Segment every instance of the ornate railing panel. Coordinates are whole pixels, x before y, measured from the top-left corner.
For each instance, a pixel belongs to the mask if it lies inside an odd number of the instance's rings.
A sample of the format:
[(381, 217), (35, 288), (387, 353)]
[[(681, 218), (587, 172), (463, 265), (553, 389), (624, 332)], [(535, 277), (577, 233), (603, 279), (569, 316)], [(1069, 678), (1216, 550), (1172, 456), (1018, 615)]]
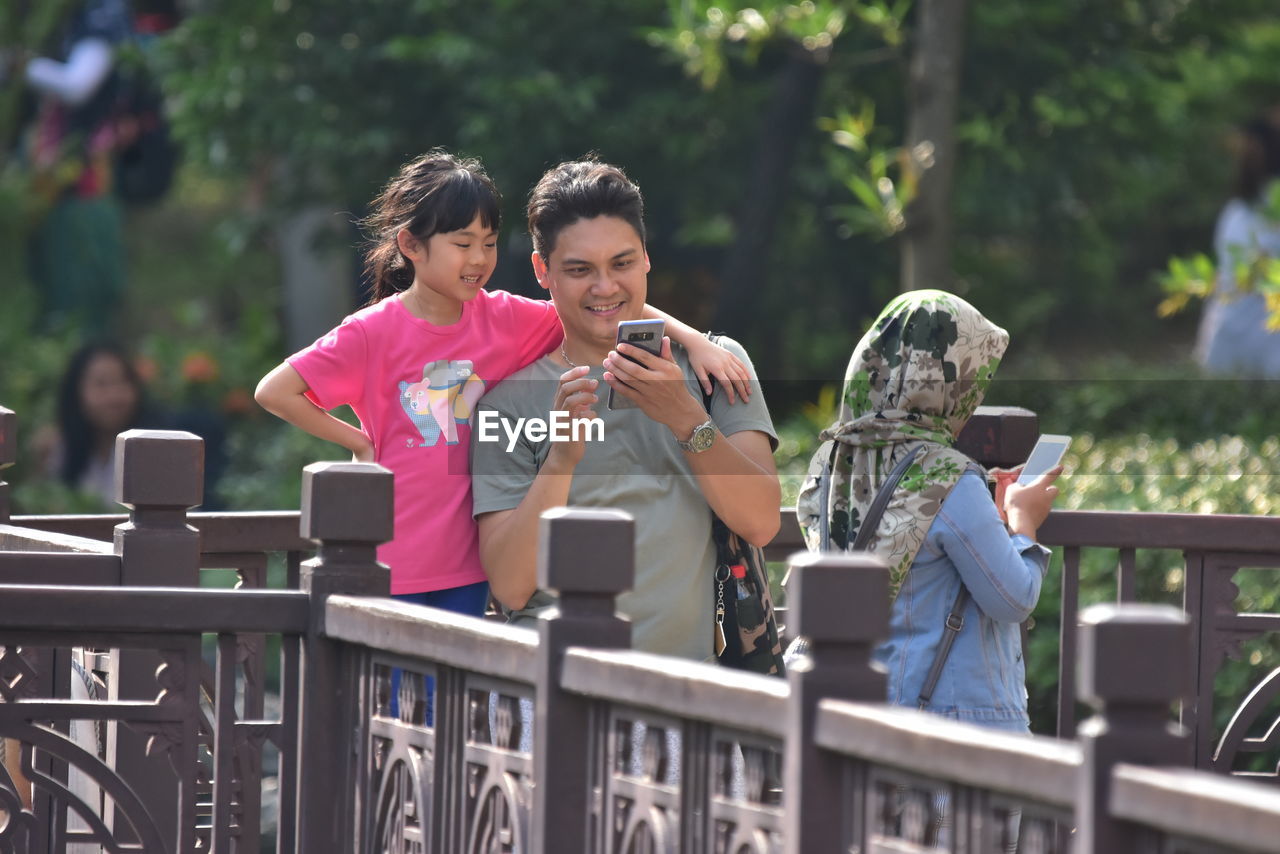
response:
[(681, 837), (681, 725), (678, 719), (632, 708), (611, 706), (603, 714), (608, 748), (600, 775), (605, 836), (604, 851), (610, 854), (675, 854)]
[(367, 813), (359, 834), (361, 850), (411, 854), (419, 852), (527, 852), (533, 784), (532, 718), (535, 636), (528, 631), (389, 600), (333, 596), (325, 608), (326, 634), (363, 650), (360, 694), (365, 712), (356, 722), (364, 746), (358, 799)]
[(435, 763), (434, 696), (428, 692), (427, 681), (435, 682), (435, 670), (417, 665), (397, 667), (380, 655), (372, 658), (372, 677), (366, 688), (372, 695), (366, 699), (369, 710), (368, 733), (369, 779), (376, 851), (419, 853), (425, 851), (433, 823)]
[(598, 831), (591, 851), (627, 854), (689, 850), (725, 851), (737, 854), (771, 854), (782, 851), (781, 763), (787, 689), (785, 681), (640, 653), (571, 649), (564, 659), (562, 687), (593, 702), (591, 742), (604, 746), (592, 754), (592, 782)]
[(979, 728), (904, 709), (893, 709), (836, 701), (821, 702), (816, 727), (817, 744), (844, 757), (843, 798), (849, 820), (841, 843), (849, 850), (915, 852), (959, 850), (995, 854), (1010, 852), (1061, 854), (1068, 852), (1080, 755), (1077, 746), (1042, 737), (1022, 737)]
[[(284, 756), (297, 753), (297, 692), (284, 698), (282, 719), (237, 722), (233, 716), (236, 633), (281, 629), (286, 672), (297, 673), (300, 635), (308, 625), (308, 597), (300, 593), (255, 593), (22, 586), (0, 588), (0, 660), (10, 662), (0, 704), (0, 736), (22, 743), (21, 772), (33, 789), (35, 807), (24, 806), (24, 785), (6, 773), (0, 781), (0, 800), (9, 816), (0, 832), (0, 851), (87, 851), (85, 845), (119, 851), (184, 852), (212, 847), (219, 851), (258, 851), (257, 829), (252, 827), (252, 839), (243, 838), (244, 793), (235, 772), (248, 754), (260, 757), (262, 744), (269, 739)], [(54, 645), (157, 650), (163, 663), (153, 677), (149, 698), (120, 698), (115, 692), (97, 697), (62, 699), (40, 691), (40, 672), (17, 664), (16, 650), (25, 645)], [(152, 761), (167, 763), (177, 777), (177, 833), (169, 838), (153, 806), (140, 798), (136, 779), (115, 768), (110, 751), (92, 738), (93, 750), (66, 734), (74, 723), (126, 727), (146, 740)], [(216, 670), (222, 691), (207, 725), (213, 732), (211, 750), (203, 751), (200, 678), (203, 663), (200, 637), (208, 631), (219, 635)], [(198, 795), (202, 780), (213, 780), (210, 820), (199, 819)], [(281, 798), (297, 797), (294, 780), (283, 787)]]
[(533, 792), (532, 717), (533, 691), (527, 686), (466, 672), (464, 676), (466, 714), (462, 776), (464, 789), (463, 824), (466, 834), (466, 853), (480, 854), (530, 851), (529, 826)]
[[(781, 777), (783, 753), (779, 742), (755, 734), (719, 727), (709, 728), (711, 762), (710, 811), (711, 837), (709, 850), (731, 852), (735, 854), (783, 854), (783, 826)], [(696, 734), (702, 728), (692, 722), (687, 728)]]

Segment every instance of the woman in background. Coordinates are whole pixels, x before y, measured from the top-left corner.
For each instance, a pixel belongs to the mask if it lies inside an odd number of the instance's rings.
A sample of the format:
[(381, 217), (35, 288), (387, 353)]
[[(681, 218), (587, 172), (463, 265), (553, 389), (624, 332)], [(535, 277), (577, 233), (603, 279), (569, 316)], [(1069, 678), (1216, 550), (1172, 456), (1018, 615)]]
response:
[(82, 347), (71, 356), (60, 383), (57, 404), (57, 431), (46, 440), (48, 446), (47, 471), (70, 488), (98, 497), (107, 506), (114, 505), (115, 438), (122, 432), (144, 424), (145, 393), (143, 383), (132, 361), (119, 346), (109, 343), (94, 343)]
[(1235, 184), (1232, 198), (1224, 205), (1217, 222), (1214, 241), (1217, 265), (1215, 293), (1205, 302), (1195, 353), (1196, 359), (1211, 374), (1266, 378), (1280, 377), (1280, 333), (1269, 331), (1266, 325), (1270, 311), (1263, 295), (1255, 288), (1267, 274), (1265, 266), (1280, 264), (1280, 168), (1280, 107), (1253, 119), (1241, 128), (1238, 144)]
[(216, 485), (224, 464), (225, 426), (220, 414), (195, 408), (176, 412), (156, 410), (149, 405), (143, 380), (126, 350), (113, 342), (95, 342), (81, 347), (70, 358), (59, 384), (55, 428), (46, 429), (35, 441), (38, 452), (43, 456), (45, 473), (77, 492), (97, 500), (103, 510), (118, 510), (115, 498), (115, 450), (118, 434), (137, 428), (180, 430), (193, 433), (204, 439), (204, 481), (203, 510), (218, 509)]

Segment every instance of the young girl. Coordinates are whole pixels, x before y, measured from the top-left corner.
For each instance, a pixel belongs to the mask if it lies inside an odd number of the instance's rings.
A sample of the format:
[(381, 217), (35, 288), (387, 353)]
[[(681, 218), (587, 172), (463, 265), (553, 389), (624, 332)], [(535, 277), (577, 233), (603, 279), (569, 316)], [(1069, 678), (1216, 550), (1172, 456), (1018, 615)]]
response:
[[(264, 376), (254, 396), (264, 408), (310, 433), (350, 450), (357, 461), (376, 461), (395, 473), (395, 539), (379, 548), (379, 560), (391, 567), (391, 594), (399, 599), (479, 616), (489, 596), (473, 518), (468, 455), (471, 410), (482, 393), (518, 369), (543, 356), (560, 343), (563, 333), (552, 303), (483, 289), (495, 268), (500, 196), (479, 162), (435, 150), (405, 165), (373, 202), (373, 212), (364, 223), (375, 241), (365, 264), (375, 290), (370, 304)], [(748, 374), (739, 360), (683, 323), (646, 307), (646, 316), (666, 318), (668, 332), (688, 349), (703, 382), (709, 385), (708, 373), (742, 394)], [(343, 404), (351, 405), (362, 427), (353, 427), (326, 412)]]

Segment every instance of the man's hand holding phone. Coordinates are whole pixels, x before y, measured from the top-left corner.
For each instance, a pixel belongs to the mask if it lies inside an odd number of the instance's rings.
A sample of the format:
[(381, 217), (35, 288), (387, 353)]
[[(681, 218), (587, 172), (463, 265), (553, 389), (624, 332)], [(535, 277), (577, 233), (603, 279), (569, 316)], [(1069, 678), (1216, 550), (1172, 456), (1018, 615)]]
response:
[[(621, 343), (606, 357), (604, 379), (610, 386), (614, 395), (619, 395), (633, 402), (650, 418), (677, 433), (682, 431), (686, 434), (696, 425), (706, 420), (706, 412), (688, 390), (683, 372), (672, 356), (670, 338), (663, 337), (660, 356), (650, 353), (632, 344)], [(684, 429), (690, 418), (695, 419)]]

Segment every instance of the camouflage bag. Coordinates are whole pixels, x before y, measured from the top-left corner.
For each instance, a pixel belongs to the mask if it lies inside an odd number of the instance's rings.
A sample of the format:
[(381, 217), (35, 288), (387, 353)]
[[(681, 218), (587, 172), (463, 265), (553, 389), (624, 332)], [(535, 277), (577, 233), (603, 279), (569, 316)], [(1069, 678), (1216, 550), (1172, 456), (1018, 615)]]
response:
[[(716, 549), (716, 569), (713, 577), (714, 649), (718, 661), (722, 666), (769, 675), (785, 676), (785, 668), (763, 551), (739, 537), (713, 512), (713, 537)], [(707, 412), (711, 413), (711, 395), (703, 392), (703, 405)], [(708, 332), (707, 338), (714, 343), (719, 336)]]
[(762, 550), (740, 538), (716, 516), (713, 520), (713, 533), (717, 554), (716, 568), (713, 580), (715, 649), (718, 662), (723, 666), (770, 675), (786, 675), (782, 649)]

